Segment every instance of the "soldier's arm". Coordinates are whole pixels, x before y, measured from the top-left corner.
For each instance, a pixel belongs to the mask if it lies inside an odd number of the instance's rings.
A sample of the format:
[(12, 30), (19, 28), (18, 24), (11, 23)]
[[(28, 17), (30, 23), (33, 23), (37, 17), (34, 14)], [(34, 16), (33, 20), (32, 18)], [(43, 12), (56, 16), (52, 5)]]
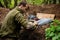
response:
[(15, 20), (19, 22), (17, 23), (21, 23), (21, 24), (24, 28), (28, 29), (32, 28), (33, 30), (34, 26), (34, 25), (29, 24), (28, 20), (24, 18), (24, 16), (20, 13), (19, 12), (16, 16)]

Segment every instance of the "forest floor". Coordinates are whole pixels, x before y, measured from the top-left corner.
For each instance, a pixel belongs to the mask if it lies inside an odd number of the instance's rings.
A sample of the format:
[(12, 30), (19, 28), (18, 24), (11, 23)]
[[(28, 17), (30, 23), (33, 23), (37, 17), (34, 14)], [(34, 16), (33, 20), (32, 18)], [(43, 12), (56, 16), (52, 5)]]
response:
[[(32, 10), (38, 13), (38, 12), (42, 13), (55, 14), (56, 15), (56, 19), (60, 20), (60, 5), (58, 4), (53, 4), (49, 5), (45, 5), (39, 6), (33, 5), (35, 6), (30, 5), (30, 10), (28, 12), (32, 12), (31, 9)], [(36, 30), (31, 33), (29, 33), (29, 37), (26, 39), (31, 40), (46, 40), (45, 37), (45, 29), (49, 27), (49, 25), (45, 25), (40, 28)], [(9, 9), (4, 8), (0, 7), (0, 25), (1, 23), (5, 17), (6, 15), (9, 11)], [(27, 34), (29, 32), (28, 30)], [(24, 39), (24, 38), (23, 37), (23, 39)]]

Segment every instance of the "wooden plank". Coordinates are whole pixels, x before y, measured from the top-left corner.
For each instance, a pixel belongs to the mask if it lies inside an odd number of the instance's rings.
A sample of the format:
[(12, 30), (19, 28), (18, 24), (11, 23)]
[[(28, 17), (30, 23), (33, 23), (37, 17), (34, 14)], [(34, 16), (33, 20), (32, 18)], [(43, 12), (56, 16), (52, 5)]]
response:
[(42, 18), (49, 18), (54, 19), (55, 15), (56, 14), (52, 14), (44, 13), (37, 13), (36, 17), (37, 15), (37, 18), (41, 19)]

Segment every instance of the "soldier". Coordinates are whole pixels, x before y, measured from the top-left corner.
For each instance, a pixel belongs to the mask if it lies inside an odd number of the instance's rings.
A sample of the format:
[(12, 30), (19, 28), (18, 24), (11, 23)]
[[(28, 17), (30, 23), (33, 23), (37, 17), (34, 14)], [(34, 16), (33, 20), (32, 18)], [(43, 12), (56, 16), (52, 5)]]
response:
[[(18, 6), (9, 12), (6, 16), (3, 22), (2, 21), (2, 25), (0, 31), (0, 37), (12, 36), (13, 37), (19, 37), (19, 29), (20, 31), (22, 26), (25, 30), (28, 29), (26, 30), (34, 28), (35, 30), (34, 25), (30, 24), (28, 20), (24, 18), (23, 14), (22, 13), (24, 13), (27, 8), (26, 3), (22, 2), (24, 3), (22, 3)], [(22, 11), (23, 12), (21, 12), (21, 11)]]

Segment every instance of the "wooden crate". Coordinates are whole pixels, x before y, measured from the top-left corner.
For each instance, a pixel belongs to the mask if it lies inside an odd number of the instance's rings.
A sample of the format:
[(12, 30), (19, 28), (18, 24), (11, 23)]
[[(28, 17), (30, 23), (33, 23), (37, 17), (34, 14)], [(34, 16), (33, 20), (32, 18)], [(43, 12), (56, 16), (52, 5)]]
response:
[(56, 14), (52, 14), (44, 13), (37, 13), (36, 17), (37, 15), (37, 18), (41, 19), (42, 18), (49, 18), (54, 19), (55, 15)]

